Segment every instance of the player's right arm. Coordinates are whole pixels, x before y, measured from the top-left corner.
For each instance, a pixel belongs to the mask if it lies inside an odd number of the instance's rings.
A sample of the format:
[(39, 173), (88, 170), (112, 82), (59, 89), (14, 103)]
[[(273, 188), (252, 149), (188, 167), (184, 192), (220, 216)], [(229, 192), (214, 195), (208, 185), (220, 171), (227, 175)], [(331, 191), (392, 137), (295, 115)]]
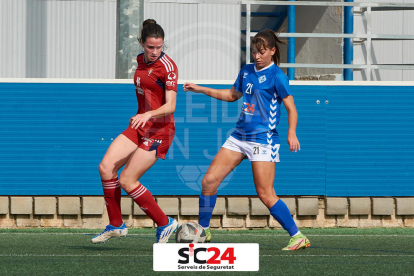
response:
[(215, 89), (207, 87), (203, 87), (192, 83), (184, 83), (183, 88), (185, 92), (191, 91), (195, 93), (202, 93), (213, 98), (224, 101), (231, 102), (237, 101), (239, 99), (244, 95), (242, 93), (235, 90), (234, 86), (230, 89)]

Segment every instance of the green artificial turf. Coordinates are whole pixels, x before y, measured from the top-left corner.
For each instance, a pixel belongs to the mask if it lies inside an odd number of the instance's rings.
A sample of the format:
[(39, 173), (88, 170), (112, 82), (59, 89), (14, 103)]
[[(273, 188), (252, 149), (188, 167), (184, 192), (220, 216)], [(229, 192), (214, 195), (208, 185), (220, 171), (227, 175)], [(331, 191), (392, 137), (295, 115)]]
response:
[[(210, 274), (243, 275), (414, 275), (414, 229), (401, 228), (391, 229), (354, 229), (338, 228), (336, 229), (304, 229), (303, 233), (310, 239), (312, 246), (304, 250), (287, 252), (279, 250), (286, 245), (289, 238), (284, 230), (276, 230), (212, 231), (212, 242), (223, 243), (260, 243), (260, 272), (185, 272), (200, 275)], [(0, 275), (180, 275), (184, 272), (154, 272), (152, 268), (152, 246), (155, 240), (155, 229), (129, 229), (129, 236), (121, 239), (114, 238), (101, 245), (92, 245), (89, 240), (100, 231), (95, 230), (73, 229), (0, 229)], [(172, 237), (169, 242), (174, 242)]]

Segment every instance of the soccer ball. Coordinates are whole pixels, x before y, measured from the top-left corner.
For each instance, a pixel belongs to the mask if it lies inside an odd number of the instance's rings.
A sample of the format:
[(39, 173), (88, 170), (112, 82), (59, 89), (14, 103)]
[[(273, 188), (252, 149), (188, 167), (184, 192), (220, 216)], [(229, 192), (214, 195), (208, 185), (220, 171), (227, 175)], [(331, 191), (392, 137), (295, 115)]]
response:
[(193, 222), (189, 222), (183, 224), (177, 229), (175, 239), (177, 243), (204, 243), (206, 238), (206, 234), (202, 226), (197, 223)]

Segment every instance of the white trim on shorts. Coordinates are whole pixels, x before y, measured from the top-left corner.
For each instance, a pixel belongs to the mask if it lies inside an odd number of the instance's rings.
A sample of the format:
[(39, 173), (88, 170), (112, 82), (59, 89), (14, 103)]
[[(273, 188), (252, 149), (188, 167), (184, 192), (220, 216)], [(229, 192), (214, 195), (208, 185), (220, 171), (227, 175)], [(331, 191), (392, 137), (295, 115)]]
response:
[(280, 144), (276, 144), (272, 146), (271, 144), (262, 144), (254, 142), (248, 141), (241, 141), (231, 136), (230, 136), (223, 145), (222, 147), (233, 151), (241, 153), (245, 155), (249, 161), (264, 161), (280, 163), (279, 156), (279, 152)]

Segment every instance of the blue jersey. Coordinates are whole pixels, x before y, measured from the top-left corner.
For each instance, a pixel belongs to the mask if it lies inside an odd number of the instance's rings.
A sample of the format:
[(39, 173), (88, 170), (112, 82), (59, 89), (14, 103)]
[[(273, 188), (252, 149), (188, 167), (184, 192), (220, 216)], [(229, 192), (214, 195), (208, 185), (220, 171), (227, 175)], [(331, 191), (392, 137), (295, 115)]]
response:
[(256, 70), (255, 64), (248, 64), (242, 68), (234, 85), (235, 90), (243, 93), (244, 100), (242, 109), (235, 131), (230, 135), (237, 139), (271, 145), (280, 144), (279, 136), (276, 128), (280, 119), (280, 108), (283, 98), (291, 94), (288, 78), (279, 67), (272, 63), (272, 64), (260, 70)]

